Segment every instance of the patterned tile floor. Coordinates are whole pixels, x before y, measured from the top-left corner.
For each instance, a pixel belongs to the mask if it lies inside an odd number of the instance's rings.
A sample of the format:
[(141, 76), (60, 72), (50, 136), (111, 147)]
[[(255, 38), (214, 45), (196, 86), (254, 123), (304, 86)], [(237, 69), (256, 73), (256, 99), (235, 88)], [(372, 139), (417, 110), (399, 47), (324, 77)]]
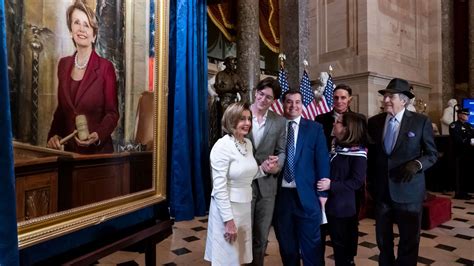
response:
[[(430, 230), (422, 230), (418, 265), (474, 265), (474, 200), (465, 201), (452, 199), (452, 219), (437, 227)], [(191, 265), (195, 266), (202, 265), (211, 265), (203, 259), (207, 227), (207, 217), (198, 217), (192, 221), (176, 222), (173, 228), (173, 235), (157, 245), (157, 265)], [(364, 266), (377, 265), (378, 251), (375, 238), (375, 228), (373, 219), (362, 219), (359, 226), (359, 242), (358, 255), (355, 260), (356, 264)], [(101, 259), (97, 265), (144, 265), (144, 254), (120, 251)], [(269, 239), (269, 243), (265, 260), (265, 265), (282, 265), (278, 250), (278, 243), (272, 230)], [(326, 265), (334, 265), (331, 246), (326, 248)], [(448, 197), (452, 194), (442, 194), (438, 196)], [(399, 232), (395, 225), (394, 231)]]

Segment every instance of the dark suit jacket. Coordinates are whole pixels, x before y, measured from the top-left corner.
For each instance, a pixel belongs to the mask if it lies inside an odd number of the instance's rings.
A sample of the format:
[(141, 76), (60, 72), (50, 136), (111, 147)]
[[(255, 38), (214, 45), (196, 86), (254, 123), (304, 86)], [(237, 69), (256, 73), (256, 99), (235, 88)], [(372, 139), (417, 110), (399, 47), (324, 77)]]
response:
[[(317, 192), (316, 187), (316, 183), (322, 178), (329, 178), (329, 157), (322, 126), (318, 123), (302, 118), (300, 122), (295, 153), (295, 180), (298, 193), (303, 208), (310, 214), (321, 212), (318, 197), (321, 196), (327, 197), (327, 192)], [(281, 189), (282, 173), (279, 178), (278, 187)]]
[[(258, 147), (255, 146), (253, 136), (251, 133), (247, 136), (251, 141), (254, 148), (254, 156), (258, 164), (259, 165), (268, 158), (269, 155), (278, 155), (278, 165), (281, 170), (285, 162), (286, 135), (286, 119), (269, 110), (267, 116), (266, 122), (262, 138)], [(277, 179), (274, 175), (269, 175), (256, 179), (260, 192), (263, 197), (275, 196), (277, 191)]]
[(71, 74), (74, 63), (74, 55), (62, 58), (59, 63), (58, 68), (58, 105), (54, 115), (52, 124), (48, 135), (48, 139), (55, 135), (64, 137), (71, 133), (76, 129), (75, 122), (75, 117), (81, 114), (85, 115), (87, 119), (89, 132), (97, 132), (100, 140), (100, 145), (91, 145), (88, 147), (81, 147), (77, 146), (74, 140), (70, 140), (65, 146), (65, 150), (81, 153), (98, 153), (113, 152), (113, 147), (111, 135), (115, 128), (119, 119), (115, 69), (111, 62), (100, 57), (93, 51), (90, 57), (86, 71), (77, 92), (76, 97), (71, 96), (70, 84), (72, 79)]
[[(429, 118), (420, 114), (405, 110), (401, 123), (398, 138), (392, 151), (391, 155), (387, 155), (383, 144), (383, 134), (387, 113), (381, 113), (370, 118), (368, 122), (368, 128), (369, 134), (373, 142), (369, 147), (368, 158), (368, 175), (369, 191), (376, 200), (386, 200), (389, 194), (392, 201), (399, 203), (419, 203), (423, 201), (425, 193), (425, 179), (424, 172), (436, 162), (437, 158), (437, 152), (433, 137), (433, 131), (431, 122)], [(422, 164), (423, 169), (413, 176), (410, 182), (401, 183), (396, 181), (401, 169), (405, 166), (406, 163), (413, 160), (419, 160)]]
[(324, 134), (326, 138), (326, 142), (328, 150), (332, 149), (331, 148), (331, 144), (333, 137), (331, 137), (331, 135), (333, 128), (333, 123), (335, 122), (334, 115), (334, 110), (330, 110), (332, 111), (316, 116), (315, 121), (319, 123), (323, 126), (324, 132)]

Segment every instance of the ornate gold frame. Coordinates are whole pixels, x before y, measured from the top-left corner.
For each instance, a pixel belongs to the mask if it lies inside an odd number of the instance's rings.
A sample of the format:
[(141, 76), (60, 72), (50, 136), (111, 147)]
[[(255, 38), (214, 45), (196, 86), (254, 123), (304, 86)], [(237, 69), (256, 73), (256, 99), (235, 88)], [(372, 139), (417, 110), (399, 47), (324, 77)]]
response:
[(168, 48), (169, 8), (169, 1), (162, 1), (160, 0), (155, 2), (155, 21), (156, 25), (155, 30), (155, 105), (154, 128), (154, 138), (155, 140), (153, 162), (153, 184), (154, 189), (147, 190), (101, 202), (22, 222), (18, 223), (18, 232), (19, 248), (22, 249), (47, 240), (90, 226), (96, 225), (111, 219), (163, 201), (166, 197), (166, 167), (167, 149), (167, 143), (166, 139), (167, 129), (167, 108), (168, 86)]

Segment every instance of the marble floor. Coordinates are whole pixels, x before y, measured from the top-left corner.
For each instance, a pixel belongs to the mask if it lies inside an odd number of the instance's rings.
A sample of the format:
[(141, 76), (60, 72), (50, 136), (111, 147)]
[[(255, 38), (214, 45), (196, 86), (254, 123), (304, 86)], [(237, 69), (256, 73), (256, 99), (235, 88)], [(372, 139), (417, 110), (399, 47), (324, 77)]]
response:
[[(474, 199), (469, 201), (452, 199), (452, 219), (431, 230), (422, 230), (418, 265), (474, 265)], [(175, 222), (173, 229), (173, 235), (157, 245), (157, 265), (211, 265), (203, 259), (207, 227), (207, 217), (197, 217), (191, 221)], [(359, 242), (358, 255), (355, 260), (356, 265), (368, 266), (377, 264), (378, 251), (375, 238), (375, 228), (373, 219), (362, 219), (359, 226)], [(119, 251), (102, 259), (95, 265), (144, 265), (144, 254)], [(278, 249), (278, 243), (272, 230), (269, 239), (269, 243), (265, 260), (265, 265), (282, 265)], [(334, 265), (329, 238), (326, 250), (326, 265)], [(442, 197), (451, 197), (451, 194), (437, 194)], [(394, 226), (394, 232), (399, 230)]]

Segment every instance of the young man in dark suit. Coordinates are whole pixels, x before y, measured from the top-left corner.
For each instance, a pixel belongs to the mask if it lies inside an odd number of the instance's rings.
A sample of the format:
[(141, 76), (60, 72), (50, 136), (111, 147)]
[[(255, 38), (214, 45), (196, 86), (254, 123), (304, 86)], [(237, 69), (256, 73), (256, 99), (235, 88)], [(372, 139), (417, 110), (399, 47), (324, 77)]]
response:
[(350, 107), (349, 108), (352, 98), (352, 90), (350, 86), (343, 84), (339, 84), (334, 88), (333, 99), (334, 102), (333, 109), (329, 112), (319, 115), (314, 120), (319, 123), (323, 126), (327, 144), (328, 150), (331, 150), (332, 142), (334, 138), (332, 134), (333, 129), (333, 125), (337, 117), (343, 113), (347, 112), (351, 112)]
[[(352, 100), (352, 88), (345, 84), (339, 84), (334, 88), (333, 97), (333, 108), (330, 112), (319, 115), (315, 118), (315, 121), (323, 125), (327, 146), (329, 151), (333, 151), (334, 147), (333, 125), (339, 116), (346, 112), (352, 112), (350, 108), (350, 104)], [(360, 207), (365, 198), (365, 184), (363, 187), (356, 191), (356, 198), (354, 199), (356, 203), (356, 211), (358, 216), (360, 209)], [(327, 223), (321, 226), (322, 249), (324, 255), (325, 249), (325, 241), (328, 234)], [(353, 248), (353, 256), (355, 257), (357, 254), (357, 244)], [(324, 265), (324, 258), (321, 262), (322, 265)]]
[(287, 120), (287, 135), (286, 158), (283, 170), (278, 182), (278, 190), (276, 199), (274, 224), (276, 236), (279, 242), (280, 254), (284, 265), (300, 265), (301, 258), (304, 265), (319, 265), (322, 255), (321, 249), (320, 226), (322, 216), (321, 209), (327, 198), (327, 192), (316, 192), (316, 183), (323, 178), (329, 178), (329, 158), (322, 126), (318, 123), (301, 118), (302, 106), (302, 94), (296, 90), (289, 90), (284, 95), (283, 99), (284, 113)]
[[(343, 84), (339, 84), (334, 88), (333, 95), (333, 109), (329, 112), (319, 115), (314, 120), (319, 123), (323, 126), (324, 133), (326, 138), (326, 142), (328, 150), (331, 151), (334, 149), (334, 145), (333, 141), (334, 137), (333, 132), (333, 125), (337, 118), (342, 114), (346, 112), (352, 112), (350, 109), (350, 104), (352, 100), (352, 90), (350, 86)], [(322, 251), (323, 255), (325, 252), (325, 247), (326, 235), (329, 235), (328, 231), (327, 224), (323, 224), (321, 227)], [(364, 195), (363, 193), (364, 191), (362, 187), (356, 194), (356, 204), (357, 214), (359, 211), (360, 203)], [(356, 256), (357, 254), (357, 246), (355, 246), (353, 255)], [(325, 265), (324, 257), (322, 258), (321, 265)]]
[[(410, 86), (406, 80), (396, 78), (391, 80), (386, 89), (378, 91), (383, 97), (385, 112), (371, 117), (368, 122), (368, 130), (373, 143), (369, 146), (368, 161), (368, 173), (369, 190), (372, 194), (376, 204), (376, 235), (378, 247), (380, 251), (379, 260), (379, 265), (416, 265), (419, 247), (422, 205), (425, 193), (425, 179), (424, 172), (436, 162), (437, 156), (437, 151), (434, 143), (432, 125), (430, 119), (423, 115), (406, 110), (406, 106), (414, 96), (410, 91)], [(393, 227), (394, 223), (398, 225), (400, 238), (397, 257), (393, 254), (394, 242)]]

